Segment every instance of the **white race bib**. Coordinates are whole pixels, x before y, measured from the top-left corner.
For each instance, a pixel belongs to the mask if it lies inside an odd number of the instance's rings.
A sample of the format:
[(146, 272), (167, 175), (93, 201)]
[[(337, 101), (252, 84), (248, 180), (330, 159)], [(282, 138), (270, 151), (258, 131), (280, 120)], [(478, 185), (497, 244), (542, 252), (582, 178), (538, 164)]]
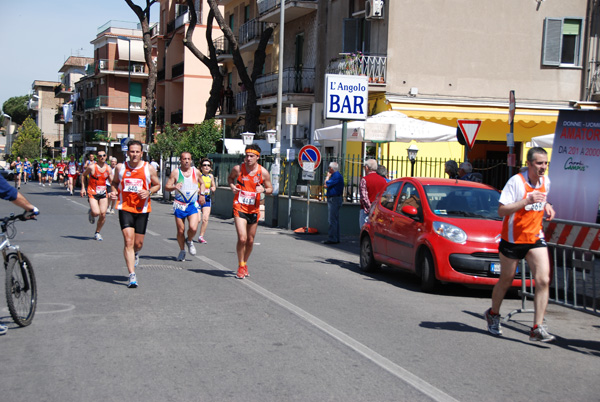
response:
[(123, 179), (123, 183), (124, 181), (123, 190), (125, 192), (133, 192), (137, 193), (143, 189), (143, 180), (141, 179), (130, 178), (127, 178)]
[(238, 199), (238, 200), (240, 204), (249, 205), (255, 205), (257, 196), (257, 192), (250, 192), (241, 190), (239, 194)]
[(185, 211), (187, 208), (188, 204), (182, 202), (177, 200), (174, 200), (173, 205), (173, 209), (176, 210)]
[(106, 194), (106, 186), (96, 186), (96, 194), (101, 195)]

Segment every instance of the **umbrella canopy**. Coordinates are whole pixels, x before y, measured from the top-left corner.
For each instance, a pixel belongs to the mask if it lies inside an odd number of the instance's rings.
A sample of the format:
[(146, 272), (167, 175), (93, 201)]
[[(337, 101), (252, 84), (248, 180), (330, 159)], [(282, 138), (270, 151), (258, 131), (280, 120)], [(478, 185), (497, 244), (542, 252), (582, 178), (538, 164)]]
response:
[[(409, 142), (413, 140), (417, 142), (442, 142), (457, 141), (456, 136), (456, 128), (434, 123), (411, 118), (402, 113), (395, 111), (386, 111), (367, 118), (367, 123), (376, 123), (379, 125), (391, 125), (395, 126), (395, 142)], [(342, 131), (342, 124), (323, 128), (315, 130), (315, 134), (314, 138), (319, 141), (326, 140), (341, 141)], [(364, 141), (365, 133), (365, 121), (354, 121), (348, 123), (347, 138), (348, 141)], [(369, 124), (366, 125), (368, 130)]]
[(534, 137), (531, 138), (531, 144), (533, 147), (552, 148), (553, 144), (554, 136), (553, 132), (552, 134), (548, 134)]

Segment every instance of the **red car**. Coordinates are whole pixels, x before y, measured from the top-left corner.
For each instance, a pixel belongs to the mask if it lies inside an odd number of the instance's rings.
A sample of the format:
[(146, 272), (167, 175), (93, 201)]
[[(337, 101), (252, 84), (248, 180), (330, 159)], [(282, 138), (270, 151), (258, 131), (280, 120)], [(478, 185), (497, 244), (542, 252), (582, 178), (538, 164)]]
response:
[[(500, 272), (498, 249), (502, 224), (502, 220), (497, 213), (500, 192), (491, 186), (464, 180), (429, 178), (402, 178), (391, 182), (378, 195), (371, 208), (368, 219), (361, 230), (360, 239), (360, 266), (363, 271), (372, 271), (382, 264), (412, 271), (420, 277), (422, 291), (433, 291), (438, 282), (451, 282), (472, 285), (495, 285)], [(521, 280), (513, 280), (513, 286), (520, 286)]]

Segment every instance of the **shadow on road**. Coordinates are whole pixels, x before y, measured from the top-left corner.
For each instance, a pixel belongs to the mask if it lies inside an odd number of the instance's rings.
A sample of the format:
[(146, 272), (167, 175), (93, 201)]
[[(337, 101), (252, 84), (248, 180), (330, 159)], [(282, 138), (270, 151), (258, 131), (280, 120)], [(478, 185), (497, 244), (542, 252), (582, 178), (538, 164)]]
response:
[(94, 280), (100, 282), (115, 284), (122, 286), (127, 286), (128, 280), (128, 276), (118, 275), (108, 275), (86, 274), (77, 274), (78, 278), (83, 280), (88, 279)]
[(196, 273), (203, 274), (216, 277), (232, 277), (236, 274), (232, 271), (224, 271), (217, 269), (188, 269), (187, 271), (195, 272)]
[(67, 235), (65, 236), (61, 236), (62, 238), (69, 239), (82, 240), (89, 241), (90, 239), (94, 239), (94, 237), (92, 236), (81, 236)]

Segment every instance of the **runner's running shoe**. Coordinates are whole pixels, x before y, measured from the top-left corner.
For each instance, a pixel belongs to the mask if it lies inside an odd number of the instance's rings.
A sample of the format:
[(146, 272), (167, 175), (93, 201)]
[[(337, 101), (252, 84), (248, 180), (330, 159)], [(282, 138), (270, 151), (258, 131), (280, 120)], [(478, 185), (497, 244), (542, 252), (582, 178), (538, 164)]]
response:
[(199, 236), (198, 241), (201, 244), (205, 244), (208, 242), (202, 237), (204, 236)]
[(100, 233), (96, 232), (94, 237), (95, 239), (95, 240), (99, 241), (103, 241), (103, 239)]
[(92, 214), (92, 212), (90, 208), (88, 211), (88, 217), (90, 224), (94, 224), (95, 222), (95, 218)]
[(244, 279), (246, 275), (245, 272), (245, 267), (243, 266), (239, 266), (238, 269), (236, 276), (236, 278), (240, 279)]
[(557, 338), (547, 332), (547, 326), (545, 325), (539, 325), (534, 329), (533, 327), (530, 331), (530, 336), (529, 340), (532, 341), (550, 342), (555, 340)]
[(185, 261), (186, 252), (185, 250), (181, 250), (177, 258), (177, 261)]
[(486, 310), (484, 314), (484, 318), (486, 319), (488, 326), (488, 332), (489, 332), (494, 335), (502, 335), (501, 323), (500, 322), (501, 318), (501, 314), (494, 315), (490, 314), (491, 308), (487, 310)]
[(135, 254), (135, 258), (134, 267), (137, 267), (139, 263), (139, 254), (137, 251)]
[(137, 288), (138, 286), (137, 278), (135, 273), (130, 273), (129, 276), (129, 281), (128, 288)]
[(249, 277), (248, 268), (248, 266), (246, 265), (242, 268), (244, 268), (244, 273), (245, 277)]
[(0, 323), (0, 335), (4, 335), (8, 330), (8, 327), (4, 325), (1, 325)]
[(193, 243), (193, 241), (188, 241), (187, 244), (189, 253), (193, 256), (197, 255), (196, 254), (196, 249)]

